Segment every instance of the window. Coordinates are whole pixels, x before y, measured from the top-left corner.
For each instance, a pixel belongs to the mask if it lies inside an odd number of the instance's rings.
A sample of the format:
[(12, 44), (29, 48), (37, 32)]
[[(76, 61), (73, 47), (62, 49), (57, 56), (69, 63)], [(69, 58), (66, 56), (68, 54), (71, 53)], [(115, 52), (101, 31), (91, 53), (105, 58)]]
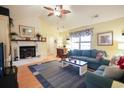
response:
[(87, 35), (79, 37), (81, 38), (80, 47), (79, 49), (83, 50), (90, 49), (91, 49), (91, 35), (85, 36)]
[(71, 40), (71, 49), (79, 49), (84, 50), (91, 49), (91, 39), (92, 35), (83, 35), (81, 36), (72, 37)]

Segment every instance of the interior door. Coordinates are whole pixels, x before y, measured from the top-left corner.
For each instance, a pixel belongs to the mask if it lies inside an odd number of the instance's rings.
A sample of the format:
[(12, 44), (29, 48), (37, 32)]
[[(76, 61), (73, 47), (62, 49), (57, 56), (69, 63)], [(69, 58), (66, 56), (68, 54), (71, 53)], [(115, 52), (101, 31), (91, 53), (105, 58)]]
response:
[(55, 38), (53, 37), (49, 37), (48, 48), (49, 50), (49, 54), (56, 55), (56, 47)]

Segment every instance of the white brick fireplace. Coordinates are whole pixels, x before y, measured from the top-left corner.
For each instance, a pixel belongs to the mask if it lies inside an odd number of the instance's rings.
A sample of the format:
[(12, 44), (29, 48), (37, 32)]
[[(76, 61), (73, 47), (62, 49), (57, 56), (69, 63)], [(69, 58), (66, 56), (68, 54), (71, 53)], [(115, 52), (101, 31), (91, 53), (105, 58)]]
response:
[[(18, 66), (21, 65), (29, 63), (31, 63), (31, 60), (33, 62), (37, 60), (39, 61), (39, 57), (41, 60), (40, 47), (41, 47), (40, 44), (42, 42), (25, 41), (12, 41), (12, 57), (14, 65)], [(20, 47), (21, 47), (25, 46), (23, 47), (28, 46), (34, 46), (35, 47), (35, 51), (36, 53), (35, 57), (29, 57), (21, 59), (20, 56)]]

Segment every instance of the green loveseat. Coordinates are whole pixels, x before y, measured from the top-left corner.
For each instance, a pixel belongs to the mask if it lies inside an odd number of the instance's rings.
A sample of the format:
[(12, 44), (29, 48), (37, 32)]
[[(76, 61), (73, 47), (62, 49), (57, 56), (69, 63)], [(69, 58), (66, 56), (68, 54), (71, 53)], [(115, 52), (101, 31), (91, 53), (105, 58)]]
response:
[(114, 87), (112, 85), (114, 84), (112, 83), (116, 81), (117, 83), (121, 83), (121, 84), (120, 88), (121, 87), (123, 87), (124, 87), (124, 86), (121, 85), (123, 84), (124, 84), (124, 79), (124, 74), (118, 81), (116, 80), (105, 77), (102, 76), (105, 69), (105, 65), (100, 66), (95, 72), (87, 72), (85, 78), (85, 80), (84, 81), (87, 88), (109, 88)]

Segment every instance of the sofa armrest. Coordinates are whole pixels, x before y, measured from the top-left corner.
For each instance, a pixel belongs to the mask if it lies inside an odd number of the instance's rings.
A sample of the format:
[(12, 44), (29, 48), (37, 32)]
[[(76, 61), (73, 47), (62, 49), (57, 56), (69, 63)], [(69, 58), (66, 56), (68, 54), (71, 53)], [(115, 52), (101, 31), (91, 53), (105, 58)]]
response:
[(72, 54), (71, 50), (67, 52), (67, 57), (70, 57)]
[(102, 59), (100, 63), (102, 64), (100, 65), (109, 65), (110, 60), (104, 59)]
[(110, 79), (100, 76), (97, 75), (92, 72), (87, 72), (85, 79), (85, 81), (84, 81), (86, 85), (86, 87), (91, 88), (110, 88), (112, 85), (113, 80), (111, 79)]

